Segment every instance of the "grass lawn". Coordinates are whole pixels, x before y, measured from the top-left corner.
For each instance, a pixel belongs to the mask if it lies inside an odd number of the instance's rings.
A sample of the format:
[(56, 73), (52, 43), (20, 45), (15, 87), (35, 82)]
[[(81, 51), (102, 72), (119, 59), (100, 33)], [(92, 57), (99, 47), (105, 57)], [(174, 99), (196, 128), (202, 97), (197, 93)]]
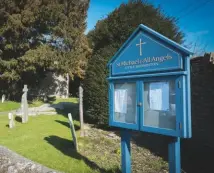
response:
[(60, 102), (65, 102), (78, 103), (78, 99), (73, 97), (70, 97), (66, 99), (62, 98), (57, 98), (54, 102), (53, 100), (52, 104), (56, 104)]
[(0, 103), (0, 112), (9, 111), (17, 109), (20, 107), (20, 103), (19, 102), (9, 101), (5, 101), (4, 103)]
[[(83, 138), (78, 137), (79, 150), (78, 154), (74, 149), (74, 148), (68, 122), (65, 116), (59, 114), (57, 115), (43, 115), (35, 117), (29, 117), (29, 121), (26, 125), (16, 121), (16, 127), (12, 129), (7, 128), (8, 120), (7, 115), (0, 115), (0, 145), (3, 145), (25, 157), (44, 165), (50, 168), (65, 172), (66, 173), (120, 173), (120, 139), (114, 140), (116, 139), (106, 138), (106, 137), (110, 132), (94, 128), (90, 128), (89, 135)], [(148, 150), (132, 143), (132, 169), (133, 173), (166, 173), (168, 168), (167, 163), (161, 158), (154, 155)], [(75, 128), (79, 130), (79, 122), (74, 120)], [(79, 136), (79, 131), (77, 130), (77, 136)]]
[[(91, 167), (87, 161), (88, 159), (81, 155), (75, 152), (73, 144), (71, 140), (71, 134), (67, 125), (67, 118), (61, 115), (47, 116), (30, 117), (28, 124), (23, 124), (16, 122), (16, 126), (14, 129), (10, 129), (5, 125), (8, 124), (8, 120), (7, 116), (2, 115), (0, 118), (0, 144), (7, 147), (12, 150), (32, 160), (54, 169), (70, 173), (86, 173), (99, 172), (99, 170), (95, 170)], [(79, 123), (75, 120), (75, 124), (78, 128)], [(84, 141), (80, 141), (81, 145), (84, 146)]]
[[(67, 112), (71, 112), (75, 119), (78, 114), (78, 100), (74, 98), (57, 100), (54, 102), (72, 102), (71, 107), (67, 108), (62, 114), (52, 115), (42, 115), (34, 117), (29, 117), (29, 122), (23, 125), (18, 117), (16, 117), (16, 126), (13, 130), (7, 127), (8, 123), (8, 119), (7, 115), (0, 115), (0, 145), (3, 145), (25, 157), (51, 168), (68, 173), (116, 173), (120, 172), (120, 137), (113, 139), (107, 135), (112, 132), (90, 127), (88, 130), (88, 135), (83, 138), (79, 138), (79, 122), (75, 120), (74, 122), (78, 137), (79, 153), (75, 152), (67, 117)], [(168, 169), (167, 163), (161, 158), (152, 154), (149, 150), (133, 142), (132, 145), (132, 169), (133, 173), (166, 173)]]
[[(106, 142), (103, 140), (98, 139), (96, 140), (90, 140), (90, 138), (78, 138), (79, 148), (79, 154), (74, 149), (74, 147), (68, 122), (67, 116), (64, 112), (63, 114), (51, 115), (42, 115), (34, 117), (29, 117), (29, 122), (26, 124), (22, 124), (20, 118), (16, 116), (16, 126), (13, 130), (8, 128), (8, 119), (7, 115), (0, 115), (0, 145), (3, 145), (25, 157), (44, 165), (51, 168), (68, 173), (105, 173), (103, 172), (111, 173), (118, 172), (118, 162), (101, 165), (105, 163), (105, 158), (107, 163), (110, 157), (103, 157), (103, 153), (99, 149), (99, 153), (93, 154), (94, 150), (92, 149), (100, 142)], [(78, 100), (74, 98), (70, 98), (68, 99), (58, 99), (52, 103), (56, 104), (60, 102), (72, 102), (72, 107), (68, 108), (66, 110), (70, 109), (70, 112), (75, 116), (78, 110)], [(77, 132), (77, 136), (79, 136), (79, 121), (74, 121)], [(98, 165), (95, 163), (97, 160), (100, 164)], [(100, 154), (97, 158), (96, 154)]]
[[(0, 112), (3, 112), (15, 110), (19, 108), (20, 108), (21, 104), (20, 102), (10, 101), (5, 101), (4, 103), (0, 103)], [(29, 102), (29, 107), (37, 107), (42, 105), (43, 103), (44, 105), (44, 102), (37, 100), (34, 101), (30, 103)]]

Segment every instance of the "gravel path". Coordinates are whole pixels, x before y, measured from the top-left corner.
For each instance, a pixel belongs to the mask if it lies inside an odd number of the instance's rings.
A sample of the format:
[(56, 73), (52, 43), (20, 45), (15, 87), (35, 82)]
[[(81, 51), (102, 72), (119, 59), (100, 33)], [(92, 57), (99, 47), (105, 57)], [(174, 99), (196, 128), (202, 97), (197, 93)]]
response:
[(0, 112), (0, 115), (6, 115), (11, 112), (12, 113), (14, 113), (15, 115), (16, 110), (10, 110), (12, 111), (8, 111)]
[(24, 156), (19, 155), (12, 151), (6, 148), (7, 147), (0, 146), (0, 173), (59, 173), (59, 172), (46, 167), (32, 161), (23, 157)]
[[(28, 115), (30, 116), (34, 116), (42, 114), (43, 115), (53, 115), (57, 114), (56, 110), (58, 109), (62, 110), (64, 105), (61, 103), (57, 104), (44, 104), (38, 107), (29, 107), (28, 110)], [(1, 112), (0, 111), (0, 115), (5, 115), (11, 112), (12, 113), (15, 115), (19, 116), (23, 115), (22, 114), (21, 108), (18, 108), (20, 109), (7, 111)]]
[[(29, 107), (28, 110), (28, 114), (29, 116), (46, 115), (55, 115), (57, 114), (57, 110), (62, 110), (66, 107), (71, 107), (73, 103), (69, 102), (62, 102), (55, 104), (51, 104), (47, 103), (42, 105), (38, 107)], [(22, 115), (22, 112), (20, 107), (19, 109), (15, 110), (0, 112), (0, 115), (5, 115), (11, 112), (15, 115), (20, 116)]]

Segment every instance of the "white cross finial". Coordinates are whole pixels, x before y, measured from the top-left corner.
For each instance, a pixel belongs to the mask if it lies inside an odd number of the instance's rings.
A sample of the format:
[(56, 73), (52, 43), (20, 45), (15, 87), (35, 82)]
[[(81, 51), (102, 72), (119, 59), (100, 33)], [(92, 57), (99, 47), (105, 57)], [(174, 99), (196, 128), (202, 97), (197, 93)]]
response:
[(23, 92), (27, 92), (28, 90), (27, 85), (24, 85)]
[(140, 43), (138, 44), (136, 44), (136, 46), (140, 46), (140, 56), (142, 56), (142, 45), (145, 44), (146, 44), (146, 42), (142, 42), (141, 38), (140, 40)]

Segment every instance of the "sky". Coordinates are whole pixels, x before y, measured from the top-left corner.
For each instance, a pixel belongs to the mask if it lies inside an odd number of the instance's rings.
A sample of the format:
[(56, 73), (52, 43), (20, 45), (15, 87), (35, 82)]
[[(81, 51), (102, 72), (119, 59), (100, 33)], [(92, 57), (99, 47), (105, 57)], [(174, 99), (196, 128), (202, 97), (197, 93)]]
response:
[[(160, 6), (162, 10), (166, 15), (173, 16), (178, 18), (178, 25), (185, 35), (183, 46), (190, 48), (190, 50), (198, 54), (202, 54), (205, 52), (214, 52), (214, 0), (147, 0), (151, 3), (156, 7)], [(90, 4), (88, 12), (87, 23), (87, 27), (86, 34), (90, 30), (94, 28), (98, 20), (104, 19), (111, 12), (116, 8), (120, 6), (120, 4), (129, 1), (127, 0), (90, 0)]]

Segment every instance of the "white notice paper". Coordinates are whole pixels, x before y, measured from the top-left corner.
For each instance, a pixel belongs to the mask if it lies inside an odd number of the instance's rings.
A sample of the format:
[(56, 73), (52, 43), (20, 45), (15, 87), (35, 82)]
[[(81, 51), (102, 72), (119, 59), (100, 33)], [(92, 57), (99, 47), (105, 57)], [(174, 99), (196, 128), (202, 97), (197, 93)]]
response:
[(114, 93), (114, 98), (115, 112), (120, 113), (127, 113), (127, 90), (125, 89), (116, 89)]
[(150, 105), (150, 109), (155, 110), (160, 110), (164, 111), (169, 110), (169, 83), (167, 82), (152, 82), (154, 83), (150, 83), (149, 97)]

